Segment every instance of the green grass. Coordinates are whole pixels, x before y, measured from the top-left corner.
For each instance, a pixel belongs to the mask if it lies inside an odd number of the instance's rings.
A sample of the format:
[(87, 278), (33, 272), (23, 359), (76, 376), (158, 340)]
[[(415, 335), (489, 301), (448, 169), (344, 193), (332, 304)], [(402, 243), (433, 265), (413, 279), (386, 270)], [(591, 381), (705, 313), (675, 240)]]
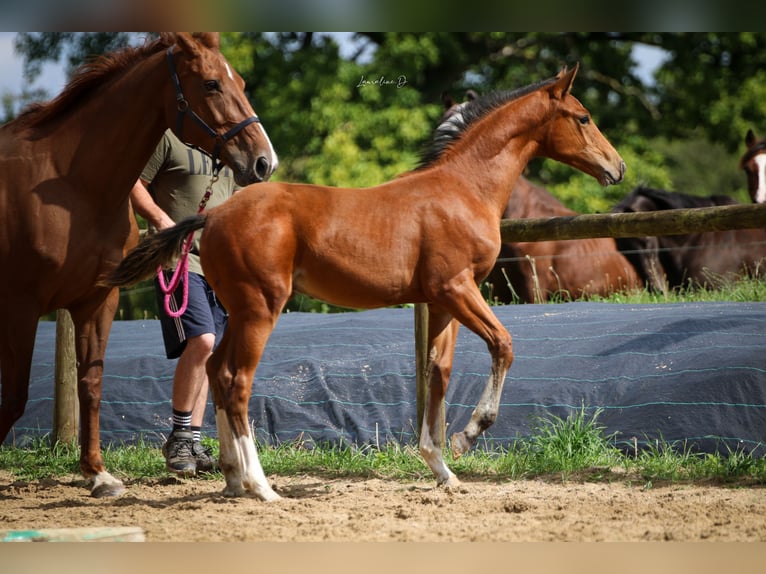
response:
[[(739, 451), (722, 454), (694, 453), (683, 445), (670, 444), (660, 440), (634, 455), (617, 448), (614, 435), (604, 435), (604, 428), (598, 421), (600, 409), (590, 415), (582, 408), (571, 412), (566, 418), (551, 416), (537, 420), (531, 436), (514, 442), (509, 449), (485, 444), (450, 464), (452, 468), (462, 479), (499, 481), (541, 478), (552, 480), (622, 481), (647, 487), (666, 482), (699, 482), (738, 485), (766, 484), (766, 460)], [(347, 444), (330, 446), (306, 445), (302, 441), (275, 446), (259, 445), (259, 454), (266, 473), (280, 475), (297, 475), (308, 474), (341, 478), (382, 478), (407, 481), (433, 481), (433, 476), (420, 457), (416, 446), (391, 443), (378, 447)], [(70, 444), (52, 444), (43, 437), (27, 448), (0, 447), (0, 468), (10, 472), (19, 480), (37, 480), (79, 474), (78, 447)], [(107, 467), (117, 476), (129, 482), (166, 477), (163, 458), (158, 447), (142, 442), (135, 444), (105, 448), (104, 457)], [(205, 439), (206, 443), (218, 454), (218, 443), (211, 439)], [(208, 479), (221, 480), (221, 473), (211, 473)]]
[[(563, 303), (577, 301), (628, 304), (645, 304), (699, 302), (759, 302), (766, 301), (766, 282), (762, 277), (747, 277), (735, 279), (730, 279), (710, 274), (710, 281), (703, 285), (696, 285), (673, 289), (665, 293), (651, 290), (646, 288), (615, 292), (607, 296), (591, 295), (576, 297), (567, 292), (562, 292), (551, 294), (547, 303)], [(482, 285), (482, 291), (487, 297), (488, 291), (486, 285)], [(489, 304), (494, 304), (492, 300), (488, 299)]]

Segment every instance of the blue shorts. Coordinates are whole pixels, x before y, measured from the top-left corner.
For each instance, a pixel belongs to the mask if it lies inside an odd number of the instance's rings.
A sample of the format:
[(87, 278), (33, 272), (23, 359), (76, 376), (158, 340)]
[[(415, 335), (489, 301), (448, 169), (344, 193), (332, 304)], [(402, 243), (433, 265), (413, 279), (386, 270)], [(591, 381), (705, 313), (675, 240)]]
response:
[[(184, 314), (176, 318), (168, 316), (165, 311), (164, 296), (159, 285), (159, 280), (155, 277), (155, 288), (158, 304), (160, 320), (167, 359), (177, 359), (184, 350), (188, 338), (210, 333), (216, 336), (215, 345), (219, 343), (227, 324), (228, 314), (203, 276), (189, 271), (188, 278), (189, 284), (188, 305)], [(183, 302), (183, 278), (170, 298), (169, 305), (171, 310), (176, 311)], [(172, 275), (172, 271), (163, 271), (165, 278), (165, 284), (169, 283)]]

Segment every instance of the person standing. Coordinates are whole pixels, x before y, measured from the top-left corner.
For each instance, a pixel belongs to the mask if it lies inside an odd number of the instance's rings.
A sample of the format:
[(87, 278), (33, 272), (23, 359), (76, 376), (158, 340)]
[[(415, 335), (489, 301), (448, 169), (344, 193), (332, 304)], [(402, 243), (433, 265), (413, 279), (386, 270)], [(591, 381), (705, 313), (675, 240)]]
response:
[[(177, 318), (166, 313), (164, 295), (158, 279), (155, 280), (161, 326), (167, 359), (178, 359), (173, 379), (172, 400), (172, 429), (162, 448), (168, 470), (178, 475), (193, 476), (200, 472), (210, 472), (218, 466), (209, 448), (203, 447), (200, 440), (209, 387), (205, 364), (226, 329), (228, 315), (206, 281), (199, 261), (199, 232), (195, 237), (188, 259), (188, 303), (185, 312)], [(131, 192), (132, 208), (150, 224), (150, 233), (166, 229), (186, 217), (197, 213), (202, 199), (211, 183), (213, 172), (212, 159), (204, 153), (181, 142), (170, 130), (166, 131)], [(230, 197), (239, 189), (229, 168), (225, 166), (218, 175), (204, 209), (212, 208)], [(178, 311), (183, 302), (184, 278), (168, 299), (168, 307), (173, 312)], [(163, 270), (167, 286), (174, 270)]]

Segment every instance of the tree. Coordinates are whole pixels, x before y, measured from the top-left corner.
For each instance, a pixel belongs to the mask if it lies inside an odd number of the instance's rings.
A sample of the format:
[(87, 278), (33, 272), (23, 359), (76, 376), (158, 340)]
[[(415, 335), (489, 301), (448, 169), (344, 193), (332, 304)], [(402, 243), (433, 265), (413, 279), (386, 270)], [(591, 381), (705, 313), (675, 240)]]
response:
[[(553, 76), (563, 65), (581, 64), (573, 92), (592, 113), (599, 127), (625, 158), (628, 168), (624, 184), (604, 189), (588, 176), (549, 160), (533, 160), (528, 167), (528, 176), (549, 188), (570, 207), (581, 212), (606, 211), (637, 183), (699, 194), (740, 192), (745, 183), (736, 166), (747, 128), (766, 133), (763, 119), (766, 94), (766, 33), (610, 33), (360, 32), (344, 40), (343, 52), (337, 35), (307, 32), (255, 33), (222, 33), (222, 51), (247, 82), (248, 93), (282, 160), (275, 179), (341, 186), (366, 186), (381, 183), (417, 166), (420, 151), (442, 114), (441, 94), (446, 91), (459, 100), (468, 88), (481, 92), (515, 88)], [(34, 76), (44, 61), (65, 59), (69, 70), (91, 56), (151, 37), (148, 33), (22, 33), (17, 38), (17, 49), (25, 57), (25, 73)], [(657, 47), (668, 55), (651, 82), (644, 83), (638, 75), (634, 47), (639, 44)]]

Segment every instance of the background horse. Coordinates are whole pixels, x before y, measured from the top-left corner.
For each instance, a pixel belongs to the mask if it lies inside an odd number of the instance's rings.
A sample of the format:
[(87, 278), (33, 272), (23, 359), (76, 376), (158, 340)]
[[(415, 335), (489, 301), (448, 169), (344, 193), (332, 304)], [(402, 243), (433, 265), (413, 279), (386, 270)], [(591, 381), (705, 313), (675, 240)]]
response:
[(174, 256), (181, 240), (190, 230), (202, 228), (201, 257), (206, 276), (230, 314), (228, 330), (207, 365), (213, 393), (220, 446), (220, 463), (226, 479), (225, 495), (240, 495), (248, 491), (266, 501), (279, 498), (265, 478), (251, 434), (247, 411), (255, 369), (282, 309), (293, 290), (346, 308), (373, 308), (405, 303), (429, 304), (428, 340), (428, 389), (419, 451), (441, 485), (454, 486), (460, 482), (444, 462), (437, 417), (448, 385), (459, 322), (485, 340), (492, 358), (491, 376), (465, 429), (451, 437), (452, 456), (462, 455), (495, 420), (505, 376), (513, 358), (511, 337), (486, 304), (477, 284), (490, 272), (500, 247), (499, 221), (515, 182), (532, 156), (547, 156), (576, 167), (607, 185), (621, 181), (626, 165), (594, 124), (587, 110), (570, 93), (577, 67), (554, 78), (511, 92), (491, 94), (470, 103), (439, 126), (419, 168), (380, 186), (358, 189), (343, 189), (312, 185), (272, 183), (247, 188), (206, 215), (191, 218), (142, 242), (106, 281), (113, 285), (130, 284), (153, 272), (159, 262)]
[[(618, 250), (614, 238), (591, 238), (575, 240), (503, 243), (497, 262), (486, 281), (491, 287), (490, 298), (501, 303), (523, 302), (527, 303), (548, 301), (551, 297), (576, 298), (586, 295), (599, 295), (606, 296), (614, 292), (643, 286), (633, 266)], [(520, 176), (515, 186), (501, 218), (508, 219), (567, 216), (576, 215), (575, 211), (569, 209), (547, 190)]]
[(749, 193), (754, 203), (766, 203), (766, 140), (757, 138), (751, 128), (747, 133), (745, 138), (745, 142), (747, 149), (740, 161), (740, 168), (746, 172)]
[(24, 411), (28, 396), (29, 377), (38, 317), (63, 307), (69, 310), (74, 321), (81, 425), (81, 471), (92, 483), (93, 496), (116, 495), (124, 490), (121, 482), (106, 472), (100, 452), (99, 413), (104, 352), (118, 300), (118, 290), (97, 285), (97, 278), (116, 266), (138, 237), (128, 200), (129, 192), (166, 128), (171, 127), (181, 139), (218, 156), (233, 170), (237, 182), (244, 185), (267, 179), (278, 163), (273, 149), (244, 93), (244, 83), (220, 54), (218, 34), (167, 34), (144, 46), (104, 56), (80, 68), (61, 94), (49, 103), (36, 105), (0, 130), (0, 266), (6, 271), (0, 286), (0, 363), (2, 378), (2, 404), (0, 408), (0, 439), (4, 439)]
[[(639, 275), (648, 286), (663, 291), (672, 288), (701, 285), (714, 286), (742, 274), (757, 274), (760, 270), (761, 261), (766, 255), (766, 230), (761, 229), (736, 230), (652, 237), (617, 238), (617, 246), (634, 266)], [(637, 212), (736, 204), (735, 200), (727, 196), (717, 196), (701, 197), (643, 187), (639, 187), (613, 208), (613, 212)]]

